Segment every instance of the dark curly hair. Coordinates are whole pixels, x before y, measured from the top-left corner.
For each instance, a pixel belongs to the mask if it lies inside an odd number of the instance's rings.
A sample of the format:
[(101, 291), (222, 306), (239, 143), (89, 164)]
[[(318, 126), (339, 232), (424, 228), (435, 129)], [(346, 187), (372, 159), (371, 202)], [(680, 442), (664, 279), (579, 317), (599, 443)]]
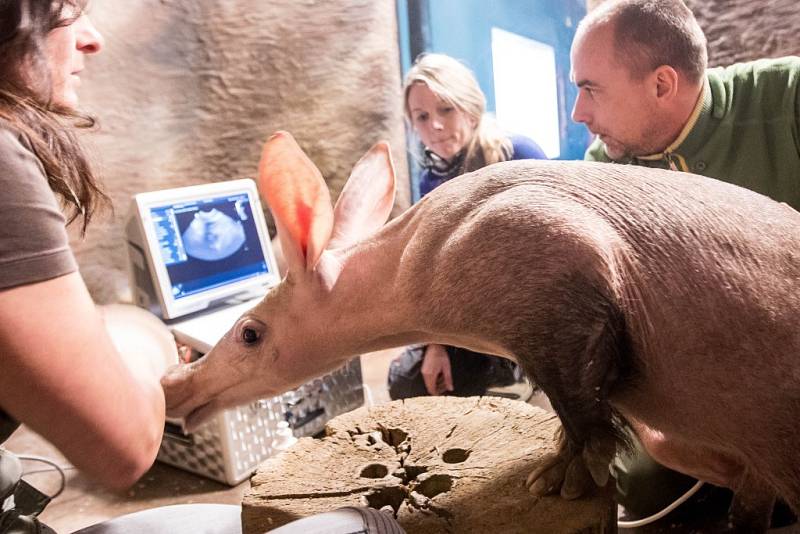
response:
[[(52, 101), (52, 87), (45, 50), (46, 37), (53, 29), (73, 23), (83, 12), (87, 0), (0, 0), (0, 123), (24, 136), (41, 162), (51, 188), (61, 199), (62, 203), (69, 211), (68, 224), (81, 217), (83, 233), (97, 207), (109, 203), (109, 199), (100, 188), (74, 132), (76, 128), (91, 128), (96, 123), (92, 117), (58, 105)], [(69, 17), (63, 16), (67, 5), (73, 8)]]

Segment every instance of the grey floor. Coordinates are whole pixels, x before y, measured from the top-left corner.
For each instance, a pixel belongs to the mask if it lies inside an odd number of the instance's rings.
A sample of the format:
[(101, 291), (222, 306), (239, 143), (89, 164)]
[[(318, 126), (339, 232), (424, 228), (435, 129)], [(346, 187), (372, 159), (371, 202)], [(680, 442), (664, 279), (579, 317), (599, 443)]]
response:
[[(53, 501), (42, 514), (41, 519), (60, 534), (65, 534), (92, 524), (128, 513), (170, 504), (207, 503), (240, 504), (243, 496), (249, 485), (247, 481), (231, 487), (157, 462), (139, 482), (124, 493), (109, 492), (93, 483), (71, 468), (58, 451), (42, 438), (23, 426), (6, 442), (5, 447), (16, 454), (35, 455), (47, 458), (67, 468), (67, 483), (64, 492)], [(619, 531), (640, 534), (711, 533), (720, 532), (726, 503), (712, 495), (700, 495), (651, 526)], [(389, 364), (396, 351), (390, 350), (362, 356), (362, 372), (374, 403), (389, 401), (385, 382)], [(59, 486), (60, 477), (41, 463), (25, 462), (26, 471), (37, 471), (27, 476), (27, 480), (43, 491), (53, 493)], [(794, 525), (786, 528), (773, 529), (774, 534), (800, 534), (800, 527)], [(550, 409), (547, 399), (537, 394), (530, 402), (546, 409)]]

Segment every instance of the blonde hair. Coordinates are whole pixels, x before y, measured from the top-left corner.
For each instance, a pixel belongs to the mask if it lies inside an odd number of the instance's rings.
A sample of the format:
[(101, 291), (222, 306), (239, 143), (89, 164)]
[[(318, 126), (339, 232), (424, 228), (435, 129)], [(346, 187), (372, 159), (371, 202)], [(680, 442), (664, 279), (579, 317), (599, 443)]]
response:
[[(501, 130), (494, 119), (485, 113), (486, 100), (473, 73), (463, 64), (452, 57), (442, 54), (428, 53), (418, 57), (405, 77), (404, 86), (404, 114), (413, 132), (414, 130), (409, 104), (409, 93), (412, 86), (419, 83), (425, 84), (437, 97), (467, 114), (476, 124), (474, 134), (467, 144), (462, 165), (461, 173), (470, 172), (490, 164), (510, 159), (513, 153), (511, 141)], [(423, 158), (424, 147), (420, 141), (418, 145), (420, 149), (419, 157)]]

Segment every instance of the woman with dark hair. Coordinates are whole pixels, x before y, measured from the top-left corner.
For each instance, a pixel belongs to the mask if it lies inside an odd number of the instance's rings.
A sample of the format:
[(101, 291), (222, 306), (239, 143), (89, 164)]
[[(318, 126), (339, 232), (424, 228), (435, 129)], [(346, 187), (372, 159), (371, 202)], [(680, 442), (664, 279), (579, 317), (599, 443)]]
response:
[(65, 225), (75, 221), (84, 232), (97, 207), (108, 200), (99, 188), (74, 133), (75, 128), (92, 126), (93, 121), (77, 112), (77, 90), (86, 57), (103, 49), (103, 39), (84, 12), (85, 2), (77, 0), (0, 0), (0, 223), (0, 444), (21, 421), (53, 443), (73, 464), (91, 478), (111, 488), (128, 488), (154, 462), (164, 425), (164, 397), (158, 381), (164, 368), (145, 349), (117, 351), (80, 275), (69, 245)]
[[(83, 281), (68, 243), (65, 225), (77, 220), (84, 232), (96, 208), (106, 202), (74, 133), (74, 129), (92, 126), (93, 120), (77, 112), (77, 91), (86, 56), (100, 51), (104, 41), (84, 12), (86, 0), (0, 0), (0, 261), (0, 444), (21, 421), (49, 440), (84, 473), (111, 488), (126, 488), (136, 481), (152, 463), (156, 455), (164, 425), (164, 397), (159, 381), (170, 355), (138, 339), (133, 349), (117, 351)], [(123, 516), (82, 530), (82, 534), (199, 532), (240, 533), (240, 507), (231, 505), (193, 504), (162, 507)], [(332, 524), (339, 532), (402, 533), (392, 517), (368, 508), (345, 508), (285, 526), (280, 532), (329, 532)], [(18, 462), (0, 447), (0, 532), (53, 533), (22, 508)], [(136, 339), (136, 325), (125, 325), (128, 338)], [(68, 223), (62, 214), (61, 207), (68, 211)], [(140, 325), (146, 338), (146, 325)]]

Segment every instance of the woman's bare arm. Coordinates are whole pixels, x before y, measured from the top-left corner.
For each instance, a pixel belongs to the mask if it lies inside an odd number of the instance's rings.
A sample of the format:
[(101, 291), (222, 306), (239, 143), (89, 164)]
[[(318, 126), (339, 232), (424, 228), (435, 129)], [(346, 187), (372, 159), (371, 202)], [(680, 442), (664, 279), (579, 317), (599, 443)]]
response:
[(122, 356), (115, 347), (79, 273), (73, 273), (42, 282), (0, 291), (0, 407), (52, 442), (75, 465), (91, 477), (112, 488), (125, 488), (134, 483), (152, 464), (160, 442), (164, 421), (164, 396), (158, 381), (161, 370), (152, 364), (138, 365), (137, 357), (144, 361), (154, 356), (146, 354)]

